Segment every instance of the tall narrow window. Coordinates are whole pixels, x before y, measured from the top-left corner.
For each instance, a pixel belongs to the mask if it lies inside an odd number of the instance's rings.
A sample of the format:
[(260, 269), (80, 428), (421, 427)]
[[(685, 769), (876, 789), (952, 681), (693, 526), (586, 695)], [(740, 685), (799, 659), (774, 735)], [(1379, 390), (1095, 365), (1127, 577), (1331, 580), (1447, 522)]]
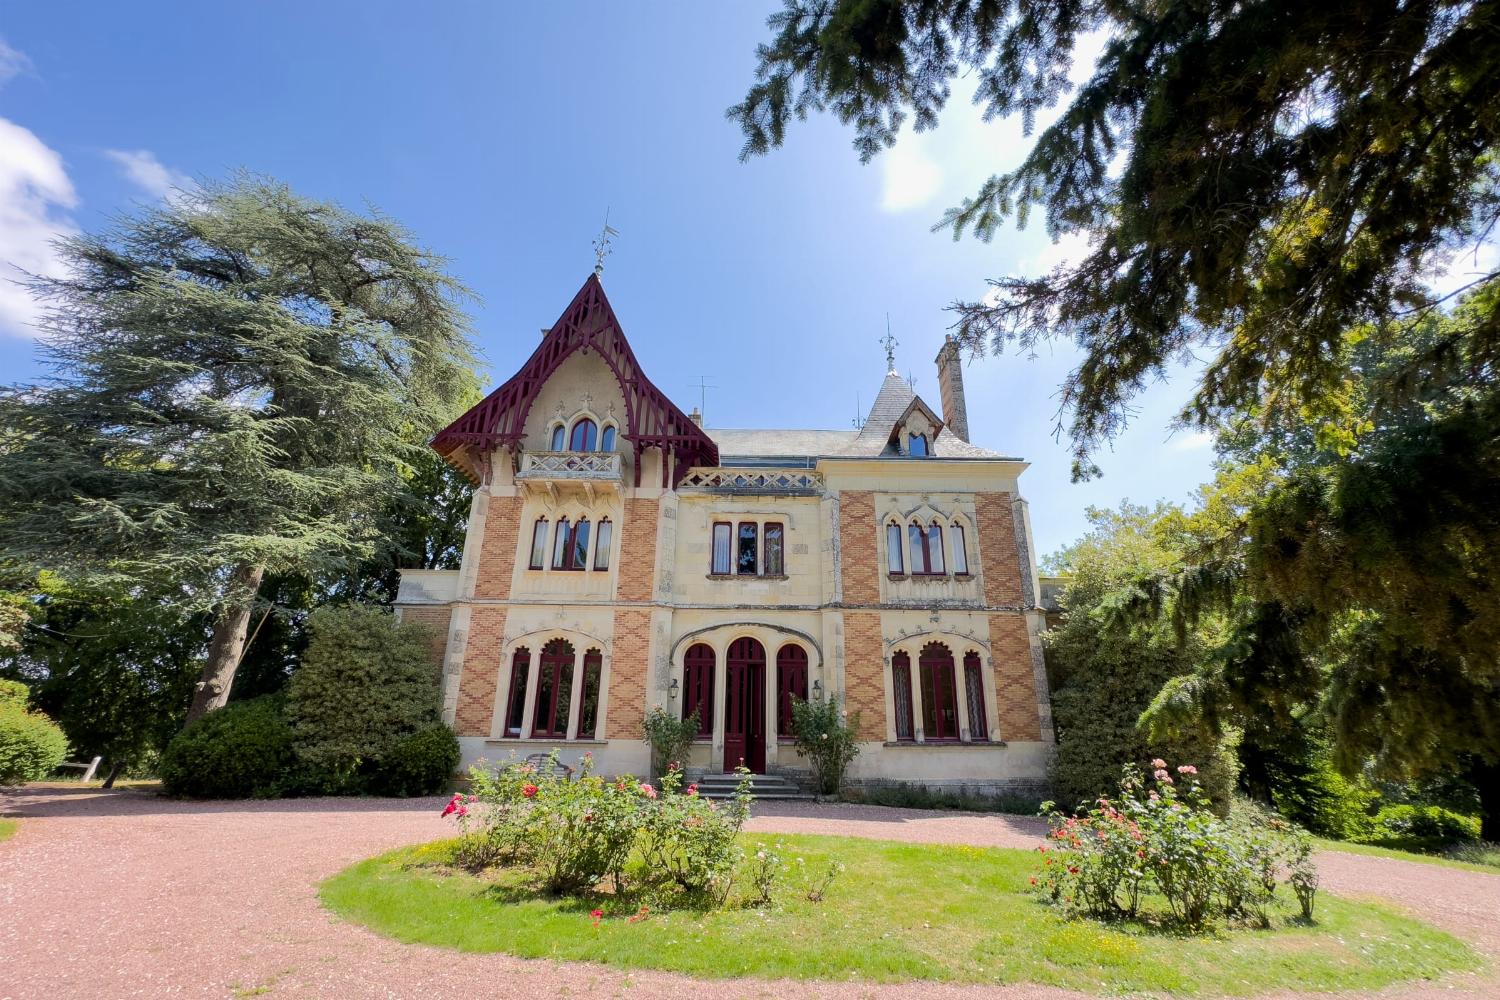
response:
[(602, 653), (597, 649), (588, 649), (583, 660), (583, 672), (578, 735), (578, 739), (597, 739), (598, 707), (599, 703), (602, 677)]
[(892, 658), (892, 679), (896, 737), (898, 741), (909, 742), (914, 740), (913, 707), (910, 662), (909, 655), (903, 651), (897, 651)]
[(568, 518), (560, 518), (558, 522), (554, 537), (553, 554), (553, 569), (563, 569), (570, 544), (570, 534)]
[(564, 639), (553, 639), (544, 646), (541, 655), (532, 733), (533, 737), (561, 739), (566, 737), (569, 718), (575, 657), (574, 647)]
[(607, 452), (611, 452), (615, 450), (616, 438), (616, 429), (613, 425), (608, 425), (603, 429), (599, 451)]
[(506, 712), (504, 734), (508, 737), (517, 737), (521, 735), (524, 716), (527, 683), (530, 661), (530, 651), (525, 647), (520, 647), (514, 652)]
[(612, 543), (612, 523), (609, 518), (604, 518), (599, 522), (595, 549), (595, 553), (593, 566), (595, 570), (608, 570), (610, 562), (610, 554)]
[(590, 524), (587, 517), (579, 520), (573, 529), (568, 552), (564, 568), (571, 570), (586, 570), (588, 565), (588, 548), (590, 533)]
[(686, 719), (694, 710), (698, 711), (698, 738), (711, 738), (713, 731), (713, 710), (715, 655), (713, 649), (706, 644), (698, 643), (688, 649), (685, 656), (682, 717)]
[(930, 741), (957, 740), (959, 735), (953, 655), (947, 646), (940, 643), (930, 643), (922, 649), (919, 659), (919, 666), (922, 700), (924, 739)]
[(576, 452), (587, 452), (595, 450), (597, 435), (597, 427), (593, 420), (586, 418), (580, 418), (573, 426), (570, 438), (569, 450)]
[(964, 655), (964, 665), (965, 689), (968, 712), (968, 727), (971, 741), (987, 742), (989, 738), (987, 718), (984, 700), (981, 658), (976, 651), (971, 650)]
[(732, 572), (731, 559), (731, 541), (732, 527), (729, 523), (719, 522), (713, 524), (711, 574), (716, 575), (728, 575)]
[(560, 424), (553, 429), (551, 439), (551, 450), (555, 452), (560, 452), (564, 449), (565, 437), (565, 428)]
[(757, 539), (758, 529), (756, 524), (752, 522), (741, 522), (738, 527), (738, 547), (736, 563), (736, 572), (740, 575), (757, 575)]
[(781, 576), (785, 574), (784, 561), (784, 536), (783, 525), (779, 523), (766, 523), (764, 527), (764, 548), (763, 573), (767, 576)]
[(806, 701), (808, 693), (808, 658), (804, 649), (796, 643), (788, 643), (777, 652), (777, 734), (781, 739), (794, 737), (792, 701)]
[(929, 564), (929, 572), (933, 574), (943, 574), (945, 570), (942, 531), (941, 525), (937, 521), (933, 521), (926, 531), (927, 551), (927, 556)]
[(950, 530), (952, 545), (953, 572), (958, 575), (968, 575), (968, 571), (965, 533), (961, 525), (954, 524)]
[(930, 565), (926, 556), (925, 533), (923, 528), (918, 522), (912, 522), (907, 526), (911, 565), (911, 573), (917, 575), (930, 573)]
[(900, 574), (905, 572), (902, 551), (902, 537), (901, 526), (895, 523), (887, 524), (886, 536), (888, 567), (890, 573)]
[(927, 457), (929, 453), (927, 436), (923, 434), (915, 434), (910, 436), (909, 443), (909, 454), (913, 457)]
[(534, 525), (533, 536), (529, 564), (530, 569), (539, 570), (545, 567), (548, 526), (547, 518), (539, 518)]

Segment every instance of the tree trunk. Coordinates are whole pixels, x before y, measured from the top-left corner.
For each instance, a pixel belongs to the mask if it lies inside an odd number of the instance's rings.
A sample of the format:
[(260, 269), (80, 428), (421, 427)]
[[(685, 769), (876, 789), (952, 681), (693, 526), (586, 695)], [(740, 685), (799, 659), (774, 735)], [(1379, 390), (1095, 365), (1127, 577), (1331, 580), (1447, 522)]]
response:
[(1469, 768), (1468, 778), (1478, 791), (1481, 811), (1481, 839), (1491, 843), (1500, 843), (1500, 764), (1488, 764), (1476, 760)]
[(264, 566), (241, 563), (234, 568), (226, 594), (226, 598), (216, 621), (205, 664), (184, 724), (188, 724), (226, 704), (235, 673), (244, 652), (254, 599), (264, 575)]
[(122, 767), (122, 762), (118, 760), (111, 760), (110, 768), (109, 772), (102, 785), (102, 789), (112, 789), (117, 776)]

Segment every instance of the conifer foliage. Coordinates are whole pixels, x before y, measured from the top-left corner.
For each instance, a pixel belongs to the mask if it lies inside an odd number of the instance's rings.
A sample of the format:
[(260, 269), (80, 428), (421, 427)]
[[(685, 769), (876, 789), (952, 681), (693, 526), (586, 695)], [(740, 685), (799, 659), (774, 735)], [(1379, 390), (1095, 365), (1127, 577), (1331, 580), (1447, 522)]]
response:
[(475, 388), (460, 285), (394, 221), (303, 198), (272, 180), (242, 175), (119, 220), (107, 231), (75, 237), (60, 244), (71, 274), (34, 281), (33, 291), (50, 306), (41, 349), (55, 371), (46, 384), (9, 386), (0, 395), (0, 560), (14, 567), (45, 567), (97, 584), (175, 588), (184, 605), (213, 609), (215, 627), (189, 720), (224, 704), (249, 631), (256, 592), (267, 573), (338, 574), (376, 551), (382, 502), (400, 488), (412, 456)]

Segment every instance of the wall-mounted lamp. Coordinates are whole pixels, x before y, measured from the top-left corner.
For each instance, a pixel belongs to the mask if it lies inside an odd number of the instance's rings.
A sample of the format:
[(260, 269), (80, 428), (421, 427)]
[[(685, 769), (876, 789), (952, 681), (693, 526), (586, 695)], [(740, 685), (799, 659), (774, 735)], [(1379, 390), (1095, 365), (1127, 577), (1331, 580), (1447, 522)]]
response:
[(816, 679), (813, 682), (812, 691), (815, 698), (821, 700), (823, 693), (822, 686), (820, 680)]
[(669, 689), (669, 698), (674, 701), (678, 694), (679, 684), (679, 680), (673, 677)]

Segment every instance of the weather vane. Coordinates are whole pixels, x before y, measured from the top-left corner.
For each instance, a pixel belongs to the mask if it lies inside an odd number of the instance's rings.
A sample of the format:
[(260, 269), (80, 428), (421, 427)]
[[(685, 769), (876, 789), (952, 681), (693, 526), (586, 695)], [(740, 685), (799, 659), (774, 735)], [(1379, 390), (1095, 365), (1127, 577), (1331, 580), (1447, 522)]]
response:
[(618, 231), (609, 225), (608, 220), (610, 211), (607, 207), (605, 223), (600, 234), (592, 244), (596, 255), (596, 264), (594, 268), (594, 276), (601, 276), (604, 269), (604, 261), (611, 251), (610, 246), (611, 238), (620, 235)]
[(894, 353), (896, 347), (899, 346), (899, 341), (891, 334), (889, 314), (887, 314), (887, 335), (879, 342), (885, 347), (888, 366), (888, 374), (896, 374), (895, 356)]

